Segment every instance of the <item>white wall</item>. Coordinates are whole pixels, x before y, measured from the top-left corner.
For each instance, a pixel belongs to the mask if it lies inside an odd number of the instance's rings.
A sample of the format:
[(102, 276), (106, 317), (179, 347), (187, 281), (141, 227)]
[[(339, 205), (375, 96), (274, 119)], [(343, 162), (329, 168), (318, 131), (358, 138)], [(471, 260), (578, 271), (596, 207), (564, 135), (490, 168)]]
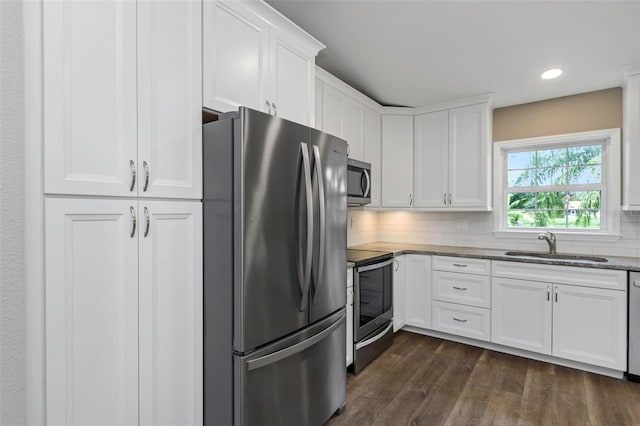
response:
[(25, 372), (24, 353), (25, 320), (24, 309), (24, 271), (23, 267), (24, 245), (24, 211), (23, 204), (24, 182), (23, 107), (22, 2), (18, 0), (0, 0), (0, 7), (0, 425), (19, 425), (24, 423), (24, 376)]

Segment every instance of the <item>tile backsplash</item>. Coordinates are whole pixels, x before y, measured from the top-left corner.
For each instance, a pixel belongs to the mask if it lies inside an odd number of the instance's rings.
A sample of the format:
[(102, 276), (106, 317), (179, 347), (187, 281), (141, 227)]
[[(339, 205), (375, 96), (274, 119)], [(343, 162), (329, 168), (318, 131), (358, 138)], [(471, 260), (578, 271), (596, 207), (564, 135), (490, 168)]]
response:
[[(347, 228), (347, 242), (349, 246), (377, 241), (386, 242), (399, 242), (513, 250), (547, 250), (547, 242), (538, 240), (534, 237), (514, 238), (499, 238), (493, 235), (493, 212), (465, 212), (464, 213), (391, 211), (378, 212), (349, 209)], [(614, 242), (586, 241), (570, 241), (558, 236), (558, 251), (568, 253), (590, 254), (616, 256), (640, 257), (640, 215), (621, 213), (621, 238)]]

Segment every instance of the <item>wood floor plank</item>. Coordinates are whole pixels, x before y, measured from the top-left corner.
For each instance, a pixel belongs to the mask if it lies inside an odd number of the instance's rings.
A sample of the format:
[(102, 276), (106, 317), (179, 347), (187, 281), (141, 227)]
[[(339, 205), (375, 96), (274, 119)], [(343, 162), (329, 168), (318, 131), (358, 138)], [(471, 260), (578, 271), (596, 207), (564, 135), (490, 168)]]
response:
[(640, 384), (634, 383), (511, 355), (406, 332), (398, 332), (394, 337), (394, 345), (357, 375), (349, 374), (347, 385), (347, 408), (343, 414), (330, 419), (329, 426), (410, 425), (418, 426), (449, 425), (521, 425), (640, 425)]

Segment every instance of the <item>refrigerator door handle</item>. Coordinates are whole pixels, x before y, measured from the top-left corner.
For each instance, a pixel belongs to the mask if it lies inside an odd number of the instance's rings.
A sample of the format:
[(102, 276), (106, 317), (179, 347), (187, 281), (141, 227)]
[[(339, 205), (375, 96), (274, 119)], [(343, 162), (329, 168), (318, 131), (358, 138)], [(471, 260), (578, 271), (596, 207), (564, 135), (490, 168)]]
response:
[(322, 165), (318, 146), (314, 146), (313, 149), (315, 161), (314, 166), (316, 176), (318, 185), (319, 210), (320, 230), (320, 237), (318, 259), (318, 267), (316, 272), (314, 293), (313, 296), (313, 304), (315, 304), (320, 284), (322, 282), (325, 258), (326, 224), (326, 210), (324, 187), (324, 179)]
[(306, 143), (300, 141), (300, 147), (302, 155), (305, 181), (306, 209), (307, 234), (306, 249), (306, 256), (303, 274), (303, 280), (301, 289), (300, 311), (306, 310), (308, 305), (308, 294), (310, 285), (313, 249), (313, 209), (312, 196), (311, 173), (311, 169), (308, 148)]
[(344, 314), (331, 325), (319, 333), (308, 339), (283, 349), (247, 362), (247, 369), (250, 371), (275, 363), (291, 356), (301, 352), (326, 338), (330, 334), (332, 333), (344, 323)]

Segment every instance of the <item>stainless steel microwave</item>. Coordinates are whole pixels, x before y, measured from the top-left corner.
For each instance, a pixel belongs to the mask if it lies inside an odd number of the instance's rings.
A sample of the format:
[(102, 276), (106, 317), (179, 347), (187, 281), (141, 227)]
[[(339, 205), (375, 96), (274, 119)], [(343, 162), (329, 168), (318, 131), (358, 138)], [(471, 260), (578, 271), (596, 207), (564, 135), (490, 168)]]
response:
[(348, 158), (347, 163), (348, 172), (347, 177), (347, 202), (349, 206), (361, 206), (369, 204), (371, 201), (371, 165), (368, 163)]

